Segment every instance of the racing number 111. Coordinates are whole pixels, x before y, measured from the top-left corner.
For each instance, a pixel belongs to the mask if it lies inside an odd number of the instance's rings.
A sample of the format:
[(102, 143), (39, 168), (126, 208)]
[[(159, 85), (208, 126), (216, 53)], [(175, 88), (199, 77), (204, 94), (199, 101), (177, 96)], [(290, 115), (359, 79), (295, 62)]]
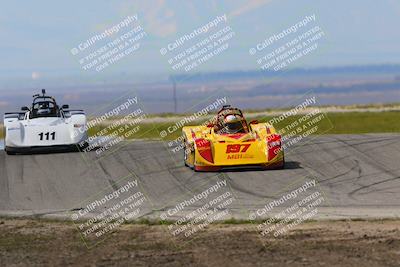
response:
[[(41, 132), (43, 133), (39, 133), (39, 136), (41, 141), (44, 140), (44, 136), (45, 138), (45, 140), (51, 140), (55, 140), (55, 132), (50, 132), (52, 133), (48, 132), (45, 133)], [(51, 139), (50, 138), (51, 136)]]

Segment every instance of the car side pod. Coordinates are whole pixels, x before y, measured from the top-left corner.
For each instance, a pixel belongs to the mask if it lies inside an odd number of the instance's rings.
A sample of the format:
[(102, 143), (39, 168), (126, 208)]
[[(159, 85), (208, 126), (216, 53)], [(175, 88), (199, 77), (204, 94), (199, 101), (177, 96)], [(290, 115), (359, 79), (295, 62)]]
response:
[(282, 147), (281, 146), (281, 135), (277, 134), (273, 134), (267, 137), (268, 159), (268, 161), (270, 161), (274, 159), (281, 151)]
[(204, 159), (211, 163), (214, 163), (211, 146), (211, 142), (208, 140), (201, 138), (195, 140), (196, 146), (199, 153)]

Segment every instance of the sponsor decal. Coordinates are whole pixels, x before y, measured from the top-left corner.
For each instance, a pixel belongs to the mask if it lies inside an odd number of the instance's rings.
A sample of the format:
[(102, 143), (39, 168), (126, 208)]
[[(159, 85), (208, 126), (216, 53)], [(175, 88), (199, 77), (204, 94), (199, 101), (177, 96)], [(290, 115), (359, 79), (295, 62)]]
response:
[(228, 154), (226, 158), (227, 160), (244, 159), (249, 159), (254, 158), (254, 155), (245, 154), (251, 145), (252, 144), (233, 144), (231, 145), (227, 145), (226, 154)]

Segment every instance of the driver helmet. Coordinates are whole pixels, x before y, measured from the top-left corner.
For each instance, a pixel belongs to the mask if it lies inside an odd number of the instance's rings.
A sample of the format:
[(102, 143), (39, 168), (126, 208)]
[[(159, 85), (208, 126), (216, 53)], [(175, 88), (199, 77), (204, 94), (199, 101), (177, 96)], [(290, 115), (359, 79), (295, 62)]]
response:
[(243, 126), (241, 121), (239, 117), (234, 115), (228, 115), (224, 118), (224, 122), (227, 133), (237, 133), (242, 131), (243, 130)]
[(50, 113), (49, 105), (46, 103), (41, 103), (39, 106), (37, 113), (43, 115), (43, 114), (47, 114)]

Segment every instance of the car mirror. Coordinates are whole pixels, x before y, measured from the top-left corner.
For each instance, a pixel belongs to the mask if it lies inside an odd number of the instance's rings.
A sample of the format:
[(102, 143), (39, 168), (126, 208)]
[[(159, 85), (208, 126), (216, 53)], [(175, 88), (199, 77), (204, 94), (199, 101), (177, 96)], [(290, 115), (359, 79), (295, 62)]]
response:
[(29, 111), (29, 108), (25, 106), (24, 106), (20, 108), (22, 109), (20, 110), (25, 111)]
[(69, 105), (62, 105), (62, 109), (69, 109)]
[(253, 120), (249, 123), (252, 124), (258, 124), (259, 123), (258, 120)]

